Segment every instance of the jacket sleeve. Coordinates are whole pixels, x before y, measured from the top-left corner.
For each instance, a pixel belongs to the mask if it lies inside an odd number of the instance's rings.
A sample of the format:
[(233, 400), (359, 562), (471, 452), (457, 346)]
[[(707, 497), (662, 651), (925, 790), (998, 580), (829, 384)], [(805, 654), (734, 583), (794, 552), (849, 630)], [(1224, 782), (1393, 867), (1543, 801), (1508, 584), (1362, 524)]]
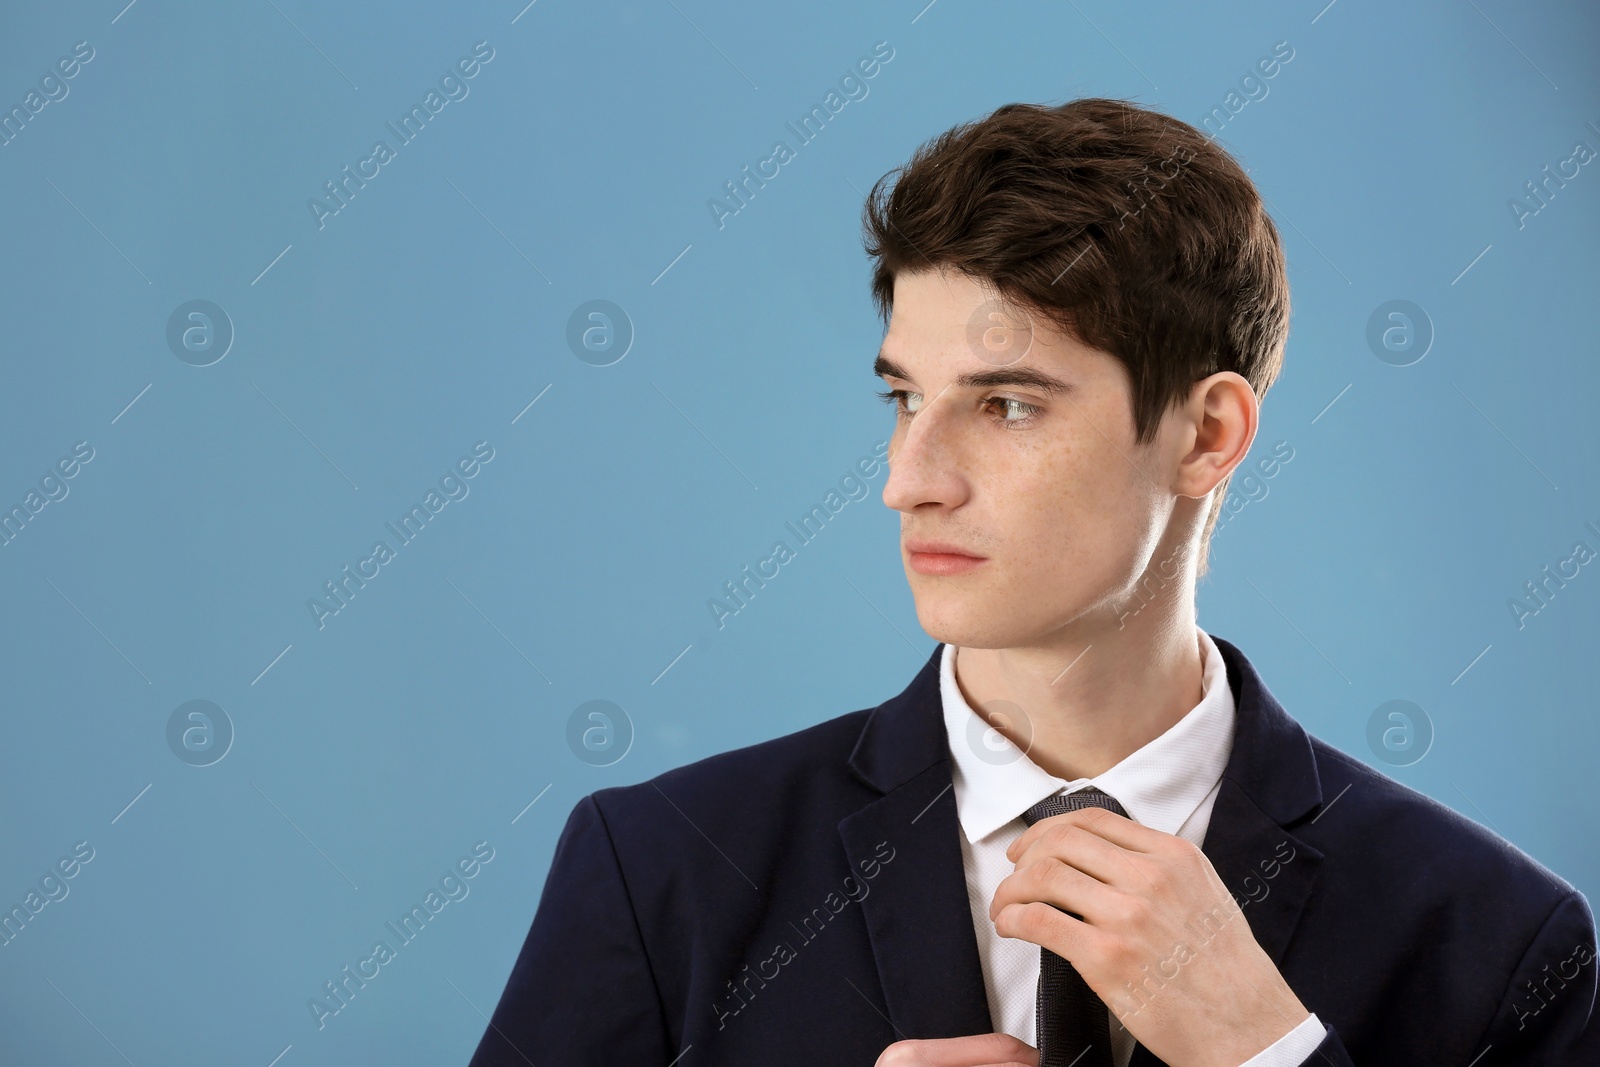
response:
[(1571, 1067), (1600, 1063), (1600, 1020), (1596, 1011), (1597, 984), (1596, 933), (1594, 918), (1583, 895), (1574, 889), (1559, 901), (1518, 964), (1493, 1020), (1477, 1045), (1485, 1053), (1479, 1067), (1516, 1064), (1520, 1067)]
[(661, 1003), (634, 912), (604, 818), (592, 794), (577, 802), (560, 836), (530, 931), (469, 1067), (525, 1067), (529, 1065), (666, 1065), (671, 1059)]
[[(1600, 1064), (1600, 1018), (1597, 1014), (1596, 933), (1593, 917), (1583, 895), (1574, 890), (1559, 901), (1520, 961), (1493, 1019), (1475, 1047), (1474, 1067), (1585, 1067)], [(1308, 1067), (1350, 1067), (1352, 1061), (1331, 1025), (1323, 1042), (1303, 1063)]]

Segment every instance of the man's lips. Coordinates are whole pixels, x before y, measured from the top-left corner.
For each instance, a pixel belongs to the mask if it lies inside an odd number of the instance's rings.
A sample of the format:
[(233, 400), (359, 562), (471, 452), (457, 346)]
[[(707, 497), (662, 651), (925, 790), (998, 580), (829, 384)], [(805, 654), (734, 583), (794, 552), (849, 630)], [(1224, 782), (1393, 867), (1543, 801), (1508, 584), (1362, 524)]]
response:
[(929, 541), (912, 540), (905, 542), (905, 547), (908, 553), (915, 555), (930, 555), (964, 557), (969, 559), (982, 560), (986, 558), (952, 543)]
[(940, 576), (952, 576), (966, 573), (981, 566), (987, 559), (971, 553), (960, 546), (942, 542), (922, 541), (907, 541), (905, 546), (908, 552), (910, 567), (919, 573)]

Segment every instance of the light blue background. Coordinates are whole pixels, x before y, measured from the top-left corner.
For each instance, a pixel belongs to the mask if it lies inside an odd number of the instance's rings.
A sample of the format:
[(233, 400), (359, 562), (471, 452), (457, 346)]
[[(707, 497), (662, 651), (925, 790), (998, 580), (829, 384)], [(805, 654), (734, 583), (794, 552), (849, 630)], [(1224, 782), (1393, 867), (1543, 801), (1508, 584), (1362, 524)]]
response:
[[(1589, 564), (1519, 630), (1507, 602), (1581, 540), (1600, 551), (1600, 444), (1593, 314), (1600, 165), (1588, 163), (1521, 229), (1506, 202), (1581, 141), (1600, 150), (1594, 9), (1491, 1), (1407, 4), (908, 3), (761, 5), (690, 1), (398, 4), (109, 2), (7, 7), (0, 17), (0, 103), (10, 109), (81, 39), (95, 56), (0, 154), (6, 224), (1, 271), (0, 505), (11, 506), (81, 439), (96, 455), (0, 554), (4, 682), (0, 786), (0, 904), (13, 905), (80, 839), (96, 855), (0, 954), (0, 1061), (89, 1065), (463, 1063), (477, 1043), (533, 916), (556, 836), (580, 796), (874, 704), (901, 690), (934, 646), (916, 624), (881, 475), (722, 629), (706, 606), (892, 429), (868, 368), (880, 338), (859, 231), (863, 193), (926, 139), (1005, 103), (1119, 95), (1198, 124), (1280, 40), (1295, 56), (1221, 132), (1268, 198), (1286, 241), (1295, 309), (1283, 375), (1266, 400), (1257, 454), (1285, 440), (1295, 455), (1217, 535), (1199, 619), (1246, 650), (1280, 701), (1313, 732), (1503, 834), (1594, 897), (1600, 890), (1595, 804), (1600, 566)], [(320, 1031), (306, 1004), (480, 840), (495, 850), (470, 887)], [(306, 605), (481, 439), (495, 459), (322, 630)], [(306, 205), (481, 40), (495, 58), (322, 229)], [(722, 229), (706, 206), (883, 40), (894, 58)], [(194, 698), (225, 708), (237, 735), (221, 762), (193, 768), (167, 748), (167, 717)], [(167, 347), (167, 317), (193, 298), (224, 307), (237, 334), (221, 362), (194, 368)], [(1396, 368), (1367, 347), (1368, 316), (1392, 298), (1419, 303), (1437, 334), (1425, 359)], [(593, 298), (620, 304), (637, 334), (624, 359), (597, 368), (568, 348), (568, 316)], [(568, 748), (568, 717), (595, 698), (624, 708), (636, 734), (624, 758), (595, 768)], [(1373, 710), (1395, 698), (1421, 706), (1436, 735), (1421, 761), (1393, 767), (1366, 740)]]

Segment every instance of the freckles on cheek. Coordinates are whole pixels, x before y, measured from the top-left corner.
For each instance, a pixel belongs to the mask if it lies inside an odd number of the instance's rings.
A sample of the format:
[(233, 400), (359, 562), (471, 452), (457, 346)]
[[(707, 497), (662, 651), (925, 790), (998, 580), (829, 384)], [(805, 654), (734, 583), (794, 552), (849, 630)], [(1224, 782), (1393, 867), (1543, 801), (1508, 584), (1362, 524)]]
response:
[(1029, 458), (1024, 495), (1035, 505), (1043, 521), (1053, 521), (1059, 517), (1084, 514), (1085, 509), (1092, 509), (1103, 490), (1099, 484), (1105, 473), (1086, 461), (1086, 452), (1071, 442), (1061, 441)]
[(1055, 454), (1039, 464), (1033, 484), (1027, 492), (1027, 516), (1022, 520), (1031, 530), (1037, 551), (1032, 567), (1040, 575), (1053, 571), (1065, 580), (1083, 580), (1127, 535), (1129, 477), (1140, 477), (1109, 443), (1102, 440), (1100, 449), (1087, 442), (1062, 442)]

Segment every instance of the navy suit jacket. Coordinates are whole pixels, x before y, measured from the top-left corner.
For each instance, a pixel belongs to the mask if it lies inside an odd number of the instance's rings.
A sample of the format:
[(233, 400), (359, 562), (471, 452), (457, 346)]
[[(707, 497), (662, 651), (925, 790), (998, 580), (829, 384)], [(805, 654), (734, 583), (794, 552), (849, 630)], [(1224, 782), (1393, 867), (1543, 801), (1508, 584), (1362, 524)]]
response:
[[(576, 803), (560, 836), (532, 925), (472, 1067), (575, 1067), (579, 1065), (869, 1067), (893, 1041), (993, 1032), (963, 868), (936, 649), (908, 687), (890, 700), (766, 742), (712, 756), (635, 785), (600, 789)], [(1234, 740), (1202, 849), (1241, 906), (1252, 933), (1329, 1035), (1305, 1063), (1321, 1065), (1600, 1065), (1594, 918), (1576, 889), (1496, 834), (1309, 735), (1288, 715), (1235, 645), (1216, 637), (1238, 710)], [(1141, 1044), (1129, 1067), (1161, 1063)]]

